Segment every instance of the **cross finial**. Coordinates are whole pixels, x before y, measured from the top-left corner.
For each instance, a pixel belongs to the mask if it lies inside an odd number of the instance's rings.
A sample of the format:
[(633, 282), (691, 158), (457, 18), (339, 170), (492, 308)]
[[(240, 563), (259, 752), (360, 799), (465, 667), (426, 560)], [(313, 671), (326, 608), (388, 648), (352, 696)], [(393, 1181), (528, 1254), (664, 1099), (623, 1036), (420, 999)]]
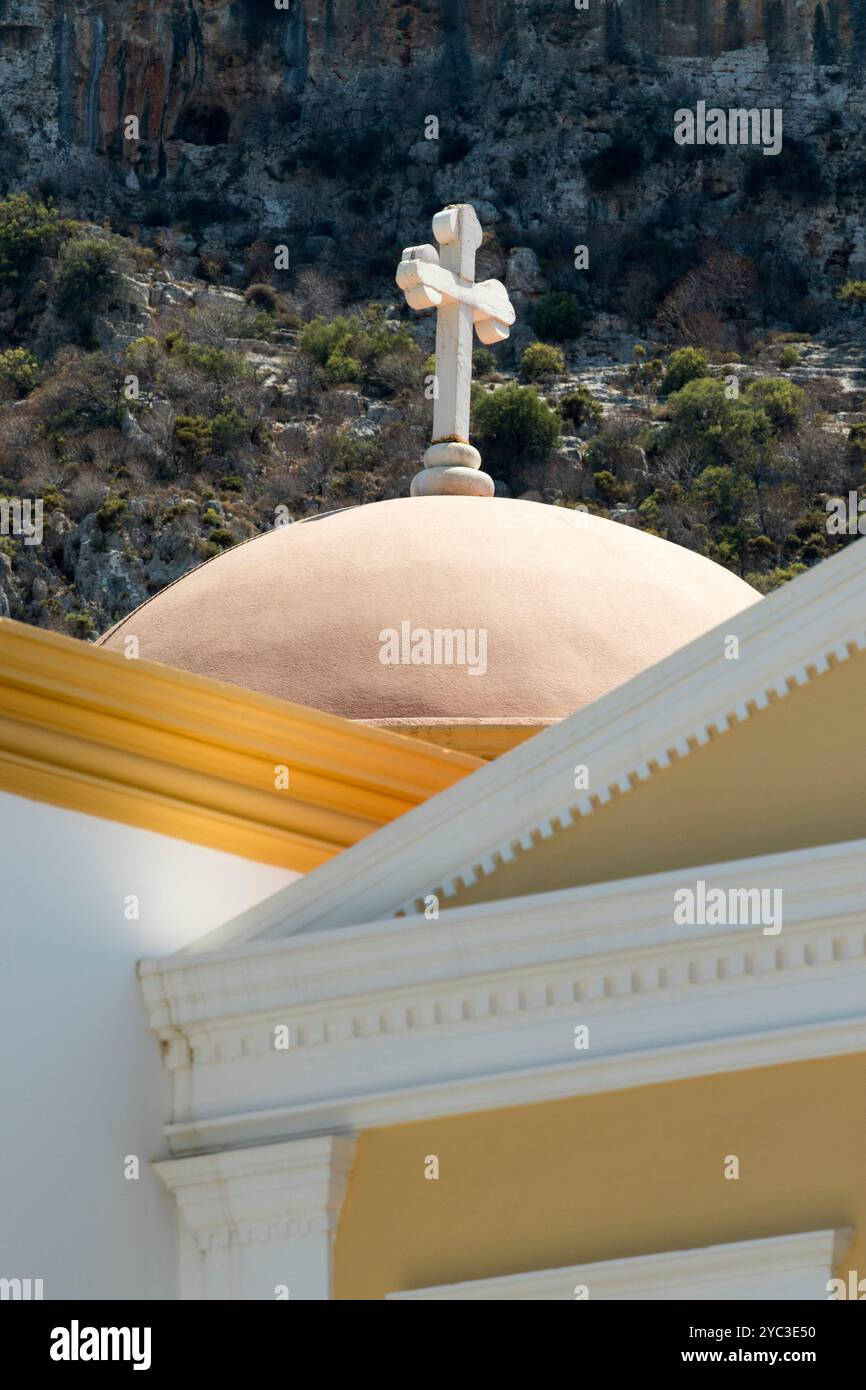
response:
[(473, 328), (482, 342), (490, 344), (506, 339), (516, 316), (503, 283), (493, 279), (475, 284), (475, 255), (482, 242), (482, 229), (472, 206), (466, 203), (448, 206), (433, 218), (433, 230), (440, 249), (428, 244), (404, 249), (396, 279), (412, 309), (437, 308), (436, 357), (433, 440), (424, 457), (424, 469), (412, 480), (411, 495), (452, 494), (491, 496), (495, 490), (492, 479), (480, 470), (481, 456), (468, 441), (472, 368)]

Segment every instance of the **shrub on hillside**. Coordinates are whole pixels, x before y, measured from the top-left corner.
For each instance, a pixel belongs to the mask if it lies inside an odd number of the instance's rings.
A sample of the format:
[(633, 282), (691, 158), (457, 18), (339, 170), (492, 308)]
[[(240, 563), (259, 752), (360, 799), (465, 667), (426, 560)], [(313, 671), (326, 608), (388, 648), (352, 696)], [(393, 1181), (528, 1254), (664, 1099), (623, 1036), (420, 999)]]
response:
[(661, 392), (666, 395), (678, 391), (690, 381), (708, 376), (708, 360), (705, 353), (693, 347), (683, 347), (672, 352), (669, 357), (666, 371), (661, 387)]
[(247, 339), (256, 338), (268, 340), (272, 337), (275, 324), (271, 312), (265, 307), (259, 307), (255, 303), (239, 301), (235, 297), (220, 296), (210, 296), (201, 304), (184, 311), (181, 331), (186, 341), (204, 346), (224, 347), (227, 339)]
[[(616, 411), (609, 414), (599, 432), (589, 441), (584, 458), (584, 465), (591, 474), (609, 473), (621, 482), (634, 482), (641, 477), (646, 468), (645, 458), (641, 445), (643, 429), (642, 423), (624, 412)], [(625, 496), (617, 496), (613, 500), (625, 500)]]
[(263, 310), (275, 317), (279, 307), (280, 299), (278, 292), (270, 285), (266, 283), (253, 283), (244, 292), (244, 300), (258, 309)]
[(689, 268), (664, 297), (658, 311), (656, 323), (664, 336), (680, 343), (705, 343), (718, 348), (733, 347), (737, 339), (736, 320), (752, 311), (762, 283), (756, 263), (749, 258), (711, 243), (700, 263)]
[(593, 481), (596, 493), (600, 500), (607, 505), (611, 506), (618, 502), (630, 500), (631, 492), (630, 486), (618, 479), (610, 470), (601, 470), (593, 474)]
[(211, 447), (216, 454), (223, 454), (249, 440), (250, 429), (249, 424), (241, 412), (235, 409), (230, 409), (215, 416), (210, 423)]
[(530, 344), (526, 347), (521, 357), (520, 374), (524, 381), (536, 381), (563, 375), (565, 371), (565, 364), (562, 351), (553, 345), (539, 342)]
[(765, 470), (774, 447), (773, 429), (768, 415), (745, 397), (729, 398), (722, 379), (700, 378), (691, 381), (669, 398), (666, 414), (669, 424), (656, 438), (655, 449), (662, 459), (676, 457), (677, 452), (692, 456), (693, 465), (735, 466), (740, 472), (758, 475)]
[(96, 236), (80, 236), (63, 243), (58, 256), (54, 283), (57, 312), (62, 318), (80, 325), (88, 324), (95, 314), (105, 310), (110, 304), (117, 290), (124, 261), (123, 252), (112, 239)]
[(702, 471), (692, 486), (691, 493), (710, 507), (717, 522), (729, 524), (738, 522), (755, 502), (755, 488), (751, 480), (741, 475), (733, 467), (712, 465)]
[(18, 280), (37, 254), (44, 250), (57, 231), (58, 214), (55, 210), (23, 193), (16, 193), (0, 200), (0, 284), (7, 284)]
[(213, 346), (187, 342), (182, 333), (167, 335), (166, 346), (172, 356), (178, 358), (187, 366), (206, 380), (221, 385), (250, 376), (250, 369), (242, 356), (238, 353)]
[(543, 296), (536, 305), (532, 315), (532, 321), (535, 331), (541, 339), (556, 342), (565, 341), (578, 337), (583, 328), (583, 314), (578, 301), (574, 295), (567, 292), (557, 291)]
[(425, 360), (421, 350), (413, 340), (402, 344), (378, 357), (367, 371), (367, 379), (388, 392), (396, 394), (417, 386), (423, 381)]
[(700, 441), (723, 438), (735, 425), (738, 416), (743, 410), (742, 399), (728, 398), (723, 380), (701, 376), (691, 380), (671, 395), (667, 405), (666, 415), (676, 435), (690, 435)]
[(762, 411), (766, 414), (775, 433), (782, 433), (799, 427), (802, 421), (807, 399), (805, 392), (793, 383), (783, 378), (763, 378), (749, 385), (745, 393), (746, 405)]
[(21, 348), (14, 348), (0, 352), (0, 382), (11, 392), (20, 398), (29, 394), (36, 386), (39, 376), (39, 364), (35, 356), (28, 350)]
[(415, 342), (409, 324), (392, 324), (385, 320), (382, 306), (373, 304), (350, 316), (339, 316), (330, 321), (320, 317), (311, 321), (301, 333), (299, 344), (301, 350), (324, 368), (333, 383), (362, 382), (372, 375), (374, 367), (381, 358), (396, 351), (410, 351)]
[(841, 303), (849, 307), (863, 307), (866, 303), (866, 280), (849, 280), (840, 289), (838, 297)]
[(473, 373), (476, 378), (495, 374), (497, 370), (497, 361), (495, 355), (488, 347), (474, 348), (472, 359), (473, 365)]
[(190, 464), (200, 463), (211, 452), (211, 424), (202, 416), (178, 415), (174, 422), (173, 432), (176, 452), (183, 461)]
[(578, 385), (575, 389), (568, 392), (558, 400), (557, 407), (563, 418), (576, 428), (599, 423), (602, 417), (602, 407), (586, 386)]
[(42, 433), (48, 436), (79, 434), (95, 429), (118, 427), (127, 406), (122, 395), (123, 376), (121, 366), (102, 353), (84, 353), (74, 348), (67, 348), (54, 359), (52, 375), (32, 392), (26, 408)]
[(128, 513), (128, 505), (125, 499), (115, 494), (111, 494), (103, 500), (96, 514), (97, 521), (102, 531), (109, 531), (121, 525)]
[(532, 387), (511, 384), (489, 393), (477, 387), (473, 393), (473, 434), (492, 463), (498, 464), (508, 473), (525, 460), (543, 460), (547, 458), (560, 437), (562, 420), (558, 412), (551, 409)]

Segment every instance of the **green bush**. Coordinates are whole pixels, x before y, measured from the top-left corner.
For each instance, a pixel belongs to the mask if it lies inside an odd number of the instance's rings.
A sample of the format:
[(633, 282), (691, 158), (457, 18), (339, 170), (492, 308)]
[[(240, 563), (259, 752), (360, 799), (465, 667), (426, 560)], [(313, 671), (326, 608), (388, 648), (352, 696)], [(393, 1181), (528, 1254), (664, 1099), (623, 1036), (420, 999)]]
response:
[(210, 421), (210, 434), (211, 446), (214, 452), (221, 454), (242, 443), (249, 440), (249, 425), (243, 414), (234, 408), (222, 413), (218, 414)]
[(540, 339), (557, 342), (570, 340), (579, 336), (583, 328), (583, 314), (578, 300), (572, 293), (558, 291), (547, 294), (539, 300), (532, 315), (533, 326)]
[(866, 305), (866, 280), (849, 280), (840, 289), (838, 297), (841, 302), (849, 306), (861, 306)]
[(799, 351), (792, 345), (787, 345), (782, 348), (779, 358), (778, 366), (782, 369), (787, 369), (798, 365), (801, 360)]
[(211, 449), (211, 424), (202, 416), (178, 415), (174, 421), (173, 434), (177, 452), (188, 462), (197, 463), (207, 456)]
[(805, 392), (793, 383), (783, 378), (765, 378), (750, 384), (745, 393), (745, 404), (765, 413), (774, 432), (781, 433), (798, 428), (802, 423), (803, 415), (807, 400)]
[(385, 321), (382, 305), (373, 304), (350, 316), (340, 316), (330, 321), (320, 317), (312, 320), (301, 333), (299, 343), (300, 349), (325, 368), (329, 378), (334, 383), (363, 382), (371, 376), (378, 361), (387, 354), (402, 350), (409, 351), (414, 347), (414, 339), (409, 324), (393, 325)]
[(34, 200), (27, 193), (17, 193), (0, 200), (0, 285), (17, 281), (33, 259), (45, 248), (57, 231), (58, 215), (54, 209)]
[(557, 404), (560, 414), (576, 428), (600, 422), (603, 413), (601, 405), (593, 396), (589, 389), (582, 384), (561, 397)]
[(55, 487), (50, 486), (42, 490), (42, 500), (46, 511), (62, 510), (66, 504), (66, 498), (64, 494)]
[(233, 380), (250, 376), (250, 370), (244, 358), (238, 353), (205, 344), (187, 343), (182, 333), (178, 332), (167, 335), (166, 346), (171, 356), (178, 358), (207, 380), (220, 384), (225, 384)]
[(272, 317), (276, 316), (280, 303), (279, 294), (272, 286), (266, 283), (253, 283), (244, 291), (244, 300), (258, 309), (265, 311)]
[(270, 312), (263, 310), (258, 310), (246, 318), (242, 318), (238, 321), (236, 336), (241, 339), (249, 338), (268, 342), (273, 338), (276, 326), (275, 321)]
[(746, 582), (762, 593), (766, 594), (795, 578), (807, 570), (808, 566), (798, 561), (788, 566), (776, 568), (768, 572), (762, 572), (746, 573), (745, 578)]
[(866, 423), (859, 423), (851, 426), (848, 435), (848, 442), (853, 458), (866, 461)]
[(691, 495), (710, 506), (717, 520), (723, 523), (733, 523), (739, 521), (755, 500), (755, 490), (751, 480), (740, 475), (732, 466), (708, 466), (696, 479), (691, 490)]
[(128, 510), (127, 503), (124, 499), (116, 495), (109, 495), (104, 500), (96, 513), (97, 521), (103, 531), (111, 529), (120, 523), (126, 515)]
[(351, 339), (352, 332), (350, 322), (346, 317), (338, 317), (331, 321), (318, 317), (308, 323), (300, 335), (299, 347), (322, 366), (326, 365), (330, 356)]
[(39, 375), (39, 364), (35, 356), (26, 349), (16, 348), (0, 352), (0, 379), (8, 383), (16, 392), (19, 397), (25, 397), (36, 386)]
[(690, 381), (708, 376), (708, 360), (705, 353), (693, 347), (685, 347), (673, 351), (668, 360), (667, 368), (661, 387), (662, 394), (670, 394), (678, 391)]
[[(497, 360), (490, 348), (482, 347), (473, 350), (473, 372), (476, 377), (480, 377), (497, 373)], [(435, 371), (435, 357), (433, 370)]]
[(757, 475), (764, 470), (772, 455), (774, 435), (770, 417), (748, 393), (739, 398), (728, 398), (723, 380), (700, 377), (691, 381), (670, 397), (667, 407), (668, 428), (657, 438), (656, 446), (663, 454), (669, 445), (685, 445), (692, 449), (696, 446), (707, 465), (734, 466), (742, 473)]
[(128, 407), (121, 393), (123, 378), (121, 366), (103, 353), (84, 353), (76, 348), (65, 348), (51, 362), (51, 371), (31, 395), (28, 407), (39, 433), (55, 439), (98, 429), (118, 427)]
[(562, 421), (560, 415), (549, 407), (533, 388), (512, 384), (492, 392), (477, 389), (474, 393), (473, 410), (474, 434), (478, 441), (492, 450), (493, 455), (509, 461), (528, 459), (545, 459), (560, 438)]
[(630, 495), (630, 490), (627, 484), (618, 480), (614, 474), (607, 470), (601, 470), (593, 474), (593, 480), (596, 492), (600, 500), (609, 506), (617, 502), (627, 500)]
[(89, 612), (85, 609), (67, 613), (66, 620), (69, 630), (72, 635), (85, 640), (95, 635), (97, 629)]
[[(586, 449), (584, 461), (587, 469), (593, 473), (604, 472), (617, 476), (622, 473), (640, 469), (643, 463), (643, 458), (640, 447), (631, 437), (625, 436), (615, 428), (603, 429), (590, 440)], [(624, 500), (618, 497), (614, 500)]]
[(715, 434), (729, 427), (735, 418), (739, 402), (726, 395), (723, 381), (702, 376), (689, 381), (671, 396), (666, 409), (667, 417), (677, 430), (699, 436), (711, 433)]
[(89, 323), (94, 315), (108, 307), (117, 288), (123, 263), (122, 253), (112, 240), (96, 236), (80, 236), (65, 242), (60, 249), (55, 272), (55, 296), (57, 311), (61, 317), (79, 324)]
[(565, 374), (565, 364), (562, 351), (553, 345), (539, 342), (528, 345), (522, 354), (520, 370), (521, 378), (526, 381), (534, 381)]
[(336, 385), (343, 384), (359, 384), (363, 382), (364, 376), (364, 369), (361, 360), (357, 357), (353, 356), (341, 346), (330, 354), (325, 365), (325, 370), (330, 382)]
[[(395, 395), (408, 390), (416, 391), (422, 383), (424, 372), (424, 355), (415, 342), (399, 345), (395, 350), (387, 352), (376, 359), (367, 372), (367, 382), (385, 390), (390, 394)], [(432, 371), (435, 375), (435, 362)]]

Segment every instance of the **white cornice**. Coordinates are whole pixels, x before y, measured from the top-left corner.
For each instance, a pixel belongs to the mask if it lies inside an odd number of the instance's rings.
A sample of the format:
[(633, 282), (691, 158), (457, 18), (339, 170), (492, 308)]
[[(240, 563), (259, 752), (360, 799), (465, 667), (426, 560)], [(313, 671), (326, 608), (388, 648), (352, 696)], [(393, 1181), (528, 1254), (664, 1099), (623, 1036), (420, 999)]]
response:
[[(362, 1001), (397, 989), (421, 987), (586, 958), (600, 960), (628, 952), (699, 946), (703, 949), (736, 940), (751, 947), (784, 946), (794, 926), (856, 919), (866, 911), (866, 840), (861, 840), (557, 891), (443, 911), (435, 922), (421, 915), (345, 927), (332, 932), (258, 941), (220, 951), (141, 962), (139, 969), (153, 1030), (217, 1024), (222, 1020), (340, 999)], [(703, 879), (708, 886), (780, 887), (784, 898), (784, 927), (778, 941), (770, 941), (757, 929), (675, 925), (673, 918), (673, 892)]]
[(593, 1263), (394, 1293), (386, 1296), (393, 1301), (575, 1301), (575, 1288), (586, 1288), (590, 1300), (636, 1300), (827, 1299), (826, 1284), (842, 1260), (853, 1233), (848, 1229), (830, 1229)]
[[(433, 921), (406, 919), (249, 944), (218, 953), (142, 963), (140, 971), (152, 1027), (164, 1041), (176, 1097), (168, 1137), (175, 1152), (386, 1124), (866, 1049), (866, 842), (855, 842), (454, 910)], [(700, 879), (712, 887), (780, 888), (785, 920), (779, 936), (765, 935), (760, 927), (675, 926), (673, 892)], [(292, 1046), (284, 1053), (273, 1048), (275, 1027), (288, 1027)], [(574, 1027), (590, 1028), (589, 1050), (574, 1051)]]
[[(600, 805), (727, 730), (866, 647), (866, 541), (859, 541), (559, 724), (543, 732), (280, 892), (187, 950), (192, 953), (260, 938), (325, 931), (414, 909), (433, 891), (443, 900), (486, 875)], [(591, 768), (592, 791), (576, 797), (572, 771), (577, 763)], [(723, 637), (732, 631), (739, 638), (739, 660), (723, 660)]]
[(278, 1107), (228, 1112), (205, 1118), (190, 1118), (164, 1126), (169, 1149), (180, 1155), (255, 1143), (271, 1143), (277, 1136), (340, 1134), (444, 1117), (566, 1099), (572, 1097), (802, 1061), (866, 1052), (866, 1018), (811, 1026), (764, 1030), (729, 1040), (714, 1039), (671, 1047), (650, 1048), (578, 1065), (571, 1063), (497, 1072), (467, 1079), (451, 1078), (436, 1084), (418, 1085), (389, 1091), (365, 1090), (328, 1099)]

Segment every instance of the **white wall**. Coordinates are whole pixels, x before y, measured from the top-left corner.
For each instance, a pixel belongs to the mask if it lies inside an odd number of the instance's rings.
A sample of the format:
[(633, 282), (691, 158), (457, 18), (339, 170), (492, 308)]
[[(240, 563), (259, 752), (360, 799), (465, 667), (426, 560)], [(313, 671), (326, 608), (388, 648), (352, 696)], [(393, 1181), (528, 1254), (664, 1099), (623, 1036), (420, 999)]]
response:
[[(44, 1298), (177, 1298), (176, 1203), (149, 1169), (149, 1160), (167, 1156), (162, 1135), (169, 1093), (157, 1043), (148, 1030), (135, 966), (140, 958), (172, 953), (291, 881), (296, 874), (0, 792), (0, 1277), (44, 1279)], [(141, 1180), (128, 1182), (123, 1175), (124, 1157), (139, 1155)], [(126, 920), (123, 901), (132, 893), (140, 899), (140, 920)]]

